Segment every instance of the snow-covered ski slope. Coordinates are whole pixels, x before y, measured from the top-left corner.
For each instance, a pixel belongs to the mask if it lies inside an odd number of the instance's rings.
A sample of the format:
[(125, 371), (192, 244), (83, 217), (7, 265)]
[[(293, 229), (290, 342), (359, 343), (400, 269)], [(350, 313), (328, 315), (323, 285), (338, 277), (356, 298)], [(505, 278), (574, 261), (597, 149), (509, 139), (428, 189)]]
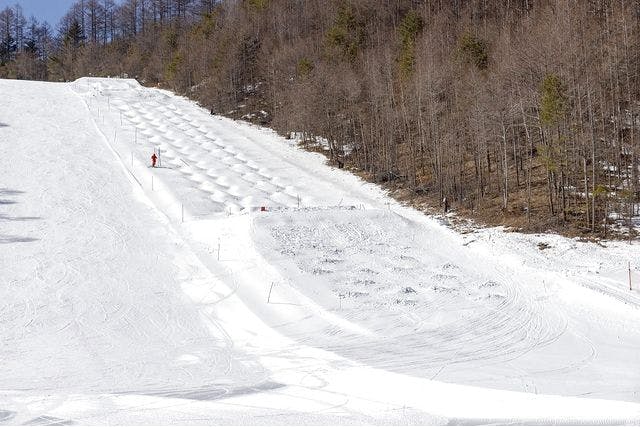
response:
[[(551, 235), (527, 236), (488, 229), (461, 234), (386, 197), (383, 192), (347, 173), (327, 167), (320, 155), (304, 152), (268, 130), (213, 116), (186, 99), (127, 80), (85, 78), (69, 84), (0, 81), (0, 424), (249, 424), (640, 423), (640, 291), (629, 291), (627, 263), (631, 261), (632, 279), (640, 283), (638, 244), (608, 243), (606, 248)], [(153, 150), (160, 150), (161, 168), (148, 168)], [(538, 242), (551, 246), (541, 252)]]

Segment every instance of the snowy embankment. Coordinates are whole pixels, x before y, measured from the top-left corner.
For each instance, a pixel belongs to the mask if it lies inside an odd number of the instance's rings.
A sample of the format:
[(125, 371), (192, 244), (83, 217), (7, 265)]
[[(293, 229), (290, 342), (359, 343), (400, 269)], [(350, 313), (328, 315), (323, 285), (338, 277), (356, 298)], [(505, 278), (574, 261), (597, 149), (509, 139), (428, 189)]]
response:
[[(0, 166), (4, 174), (0, 186), (0, 314), (2, 381), (0, 388), (0, 423), (158, 424), (389, 423), (640, 423), (640, 292), (628, 290), (627, 262), (631, 261), (632, 279), (640, 281), (638, 245), (612, 243), (605, 248), (555, 236), (524, 236), (491, 229), (460, 235), (434, 219), (397, 205), (376, 188), (347, 173), (324, 166), (322, 156), (301, 151), (268, 130), (212, 116), (189, 101), (160, 90), (142, 88), (132, 80), (82, 79), (69, 85), (0, 80)], [(160, 154), (161, 168), (147, 167), (154, 149)], [(550, 249), (538, 250), (538, 242), (549, 243)]]

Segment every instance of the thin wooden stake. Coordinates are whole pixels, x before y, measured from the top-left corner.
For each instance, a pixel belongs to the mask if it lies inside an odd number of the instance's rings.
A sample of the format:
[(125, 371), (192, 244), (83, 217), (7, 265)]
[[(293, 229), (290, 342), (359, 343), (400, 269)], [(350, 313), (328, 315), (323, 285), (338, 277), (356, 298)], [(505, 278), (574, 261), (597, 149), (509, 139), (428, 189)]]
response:
[(181, 204), (181, 222), (184, 223), (184, 206), (185, 205)]
[(275, 284), (275, 282), (272, 282), (270, 288), (268, 296), (267, 304), (268, 303), (270, 302), (270, 298), (272, 291), (273, 288)]
[(154, 190), (154, 177), (152, 174), (151, 181), (151, 186), (153, 192)]
[(628, 263), (628, 270), (629, 282), (629, 286), (630, 292), (632, 289), (632, 283), (630, 261)]
[(220, 238), (218, 238), (218, 242), (217, 255), (217, 259), (219, 262), (220, 258)]

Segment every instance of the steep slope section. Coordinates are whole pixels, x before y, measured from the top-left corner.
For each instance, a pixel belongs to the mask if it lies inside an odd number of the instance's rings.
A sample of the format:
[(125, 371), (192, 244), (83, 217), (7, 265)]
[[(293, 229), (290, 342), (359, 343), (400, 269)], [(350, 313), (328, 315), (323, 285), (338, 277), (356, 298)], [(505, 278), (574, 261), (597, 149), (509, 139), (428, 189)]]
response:
[[(256, 359), (238, 352), (229, 336), (210, 318), (204, 323), (201, 313), (181, 289), (206, 285), (211, 299), (220, 299), (226, 291), (223, 285), (215, 286), (216, 281), (155, 209), (139, 201), (142, 197), (131, 184), (95, 128), (81, 100), (72, 93), (68, 85), (3, 82), (2, 135), (2, 162), (0, 267), (2, 332), (2, 389), (62, 393), (122, 394), (129, 393), (208, 396), (222, 394), (228, 389), (259, 388), (266, 380), (265, 370)], [(10, 422), (27, 421), (28, 411)]]
[[(639, 342), (632, 327), (638, 313), (621, 310), (619, 302), (587, 315), (580, 310), (593, 307), (587, 296), (569, 313), (562, 295), (579, 296), (570, 285), (554, 284), (552, 294), (535, 287), (537, 277), (520, 277), (526, 270), (496, 262), (481, 248), (465, 251), (465, 240), (439, 224), (392, 203), (378, 190), (345, 173), (327, 168), (318, 156), (296, 150), (269, 131), (213, 117), (190, 102), (165, 92), (144, 88), (129, 80), (83, 79), (71, 85), (0, 81), (0, 166), (4, 172), (0, 197), (0, 319), (1, 345), (0, 423), (158, 424), (391, 423), (500, 422), (638, 422), (640, 407), (635, 403), (542, 396), (431, 381), (427, 378), (506, 389), (573, 395), (570, 385), (583, 372), (597, 380), (597, 387), (619, 383), (598, 396), (634, 401), (636, 376), (605, 368), (615, 361), (620, 371), (636, 365), (630, 352)], [(150, 169), (147, 161), (154, 149), (159, 151), (163, 167)], [(625, 344), (607, 343), (606, 334), (621, 334)], [(603, 352), (619, 350), (617, 359), (600, 358)]]
[[(154, 178), (153, 198), (169, 217), (180, 223), (182, 205), (187, 210), (185, 226), (191, 240), (201, 242), (202, 252), (216, 254), (222, 245), (224, 263), (239, 295), (270, 325), (291, 338), (382, 369), (427, 378), (527, 392), (593, 396), (637, 401), (640, 373), (630, 368), (640, 361), (634, 349), (640, 335), (631, 327), (639, 318), (638, 293), (625, 291), (625, 283), (601, 277), (598, 269), (578, 275), (580, 268), (594, 256), (612, 270), (624, 268), (624, 253), (631, 260), (639, 248), (598, 248), (548, 236), (555, 243), (546, 256), (537, 248), (535, 240), (488, 231), (464, 237), (429, 219), (396, 205), (379, 190), (344, 172), (323, 166), (320, 156), (299, 151), (271, 131), (210, 115), (190, 101), (160, 90), (144, 89), (136, 81), (81, 79), (73, 85), (85, 98), (99, 126), (123, 160), (133, 153), (131, 172), (148, 191)], [(149, 156), (153, 150), (164, 160), (163, 168), (151, 170), (134, 161)], [(628, 305), (600, 298), (600, 292)], [(567, 247), (558, 258), (556, 246)]]

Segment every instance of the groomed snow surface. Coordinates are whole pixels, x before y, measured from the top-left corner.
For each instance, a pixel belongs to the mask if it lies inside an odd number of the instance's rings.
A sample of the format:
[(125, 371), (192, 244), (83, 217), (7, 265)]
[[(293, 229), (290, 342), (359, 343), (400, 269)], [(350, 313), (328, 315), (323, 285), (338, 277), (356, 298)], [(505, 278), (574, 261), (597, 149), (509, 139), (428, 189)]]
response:
[[(143, 88), (133, 80), (83, 78), (71, 84), (0, 81), (0, 424), (467, 424), (500, 423), (543, 424), (640, 424), (640, 291), (629, 289), (629, 273), (640, 288), (640, 245), (610, 242), (603, 246), (550, 235), (521, 235), (490, 228), (461, 234), (446, 226), (447, 218), (432, 218), (399, 205), (375, 187), (345, 172), (327, 167), (321, 155), (304, 152), (270, 131), (209, 114), (190, 101), (158, 89)], [(148, 167), (153, 150), (160, 153), (161, 168)]]

